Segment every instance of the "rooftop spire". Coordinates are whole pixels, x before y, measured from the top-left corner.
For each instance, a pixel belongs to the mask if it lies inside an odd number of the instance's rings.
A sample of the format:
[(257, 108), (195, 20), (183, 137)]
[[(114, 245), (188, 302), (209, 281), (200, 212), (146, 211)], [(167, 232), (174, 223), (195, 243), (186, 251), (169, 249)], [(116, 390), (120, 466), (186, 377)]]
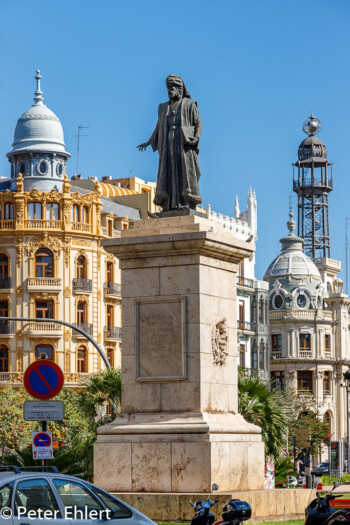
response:
[(240, 218), (240, 211), (238, 197), (236, 193), (235, 204), (234, 214), (235, 218)]
[(293, 233), (296, 226), (296, 223), (293, 218), (293, 214), (292, 207), (290, 207), (290, 211), (289, 215), (290, 219), (287, 223), (287, 226), (289, 230), (291, 235), (294, 235), (294, 233)]
[(37, 82), (37, 88), (34, 94), (35, 94), (34, 101), (35, 101), (35, 105), (42, 105), (43, 103), (44, 98), (42, 97), (43, 93), (40, 88), (40, 81), (42, 77), (40, 74), (40, 70), (38, 70), (37, 69), (35, 78)]

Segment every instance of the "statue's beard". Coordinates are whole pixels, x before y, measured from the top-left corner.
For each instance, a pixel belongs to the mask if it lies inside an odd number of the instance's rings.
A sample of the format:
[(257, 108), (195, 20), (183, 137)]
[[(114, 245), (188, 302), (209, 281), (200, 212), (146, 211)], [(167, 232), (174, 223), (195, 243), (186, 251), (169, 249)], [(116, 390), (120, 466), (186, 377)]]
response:
[(169, 96), (170, 100), (175, 101), (177, 101), (181, 99), (182, 98), (182, 94), (181, 90), (177, 90), (170, 94)]

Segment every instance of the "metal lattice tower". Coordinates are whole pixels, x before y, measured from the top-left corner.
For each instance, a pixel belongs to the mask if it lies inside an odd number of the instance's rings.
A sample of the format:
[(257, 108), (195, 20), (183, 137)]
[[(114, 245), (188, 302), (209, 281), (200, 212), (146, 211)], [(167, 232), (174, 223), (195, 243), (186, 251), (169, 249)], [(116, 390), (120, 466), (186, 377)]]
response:
[(318, 258), (330, 257), (330, 246), (328, 200), (328, 194), (333, 190), (332, 164), (328, 162), (326, 146), (316, 135), (321, 130), (321, 122), (311, 113), (310, 117), (304, 122), (303, 129), (308, 136), (299, 146), (298, 155), (298, 160), (293, 166), (293, 191), (298, 195), (298, 236), (304, 238), (304, 250), (307, 256), (314, 260)]

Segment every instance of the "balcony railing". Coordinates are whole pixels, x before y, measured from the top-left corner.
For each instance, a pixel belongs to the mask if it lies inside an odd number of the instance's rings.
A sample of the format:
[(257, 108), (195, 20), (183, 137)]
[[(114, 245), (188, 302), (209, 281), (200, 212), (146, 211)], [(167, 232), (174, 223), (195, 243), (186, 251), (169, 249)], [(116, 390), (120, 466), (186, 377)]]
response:
[(91, 292), (92, 290), (92, 280), (83, 278), (74, 278), (73, 281), (73, 291), (78, 292)]
[(299, 358), (311, 358), (312, 356), (312, 352), (311, 350), (307, 350), (301, 351), (299, 349)]
[[(93, 333), (93, 326), (92, 324), (84, 323), (75, 323), (74, 326), (77, 326), (75, 327), (79, 328), (85, 332), (89, 335), (92, 335)], [(73, 331), (73, 335), (76, 337), (84, 337), (83, 334), (81, 334), (75, 331)]]
[(15, 226), (15, 221), (13, 220), (0, 220), (0, 229), (13, 229)]
[(104, 337), (108, 339), (114, 339), (121, 340), (122, 336), (122, 329), (121, 327), (111, 326), (106, 326), (104, 330)]
[(0, 320), (0, 336), (3, 335), (13, 335), (15, 332), (15, 323), (14, 321)]
[(237, 326), (238, 330), (249, 331), (253, 331), (253, 327), (252, 323), (244, 321), (238, 320), (237, 321)]
[(92, 375), (91, 373), (75, 372), (73, 373), (65, 373), (64, 376), (64, 380), (65, 384), (78, 384), (85, 380)]
[(60, 220), (47, 220), (31, 219), (25, 221), (25, 227), (29, 229), (62, 229), (62, 221)]
[(61, 278), (57, 277), (33, 277), (27, 279), (27, 288), (29, 291), (32, 290), (37, 290), (43, 288), (48, 289), (51, 291), (55, 289), (56, 290), (60, 290), (61, 288)]
[(238, 286), (242, 286), (246, 287), (253, 288), (253, 279), (242, 277), (237, 275), (237, 284)]
[(274, 359), (278, 359), (282, 358), (282, 351), (272, 351), (271, 354), (271, 358)]
[(57, 323), (43, 322), (32, 322), (27, 325), (28, 327), (27, 329), (29, 333), (37, 333), (44, 334), (48, 336), (53, 335), (61, 335), (62, 331), (62, 325), (56, 324)]
[(120, 296), (121, 296), (121, 285), (122, 284), (109, 282), (104, 284), (104, 291), (105, 295)]
[(0, 383), (7, 384), (22, 384), (23, 387), (23, 373), (5, 372), (0, 372)]
[(91, 232), (91, 224), (80, 222), (72, 222), (72, 230), (77, 231), (87, 232)]
[(11, 277), (5, 276), (0, 276), (0, 289), (12, 289), (13, 287), (13, 282)]

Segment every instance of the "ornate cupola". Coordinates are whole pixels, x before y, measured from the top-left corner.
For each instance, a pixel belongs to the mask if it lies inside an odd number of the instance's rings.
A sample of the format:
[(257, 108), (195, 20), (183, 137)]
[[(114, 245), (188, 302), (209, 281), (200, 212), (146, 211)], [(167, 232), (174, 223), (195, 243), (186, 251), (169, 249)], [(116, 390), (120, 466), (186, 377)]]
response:
[(308, 136), (300, 145), (298, 151), (298, 160), (293, 166), (293, 191), (298, 195), (298, 235), (304, 239), (304, 245), (305, 253), (314, 260), (320, 258), (330, 257), (330, 245), (328, 203), (328, 194), (333, 190), (332, 165), (327, 159), (327, 150), (325, 144), (315, 135), (321, 130), (321, 122), (311, 113), (310, 117), (304, 122), (303, 130)]
[(7, 154), (11, 167), (11, 190), (16, 190), (16, 181), (18, 174), (22, 172), (24, 187), (24, 191), (31, 191), (34, 187), (40, 191), (49, 191), (53, 189), (62, 190), (62, 185), (66, 171), (66, 162), (71, 156), (65, 149), (63, 130), (59, 119), (43, 102), (43, 93), (40, 88), (40, 81), (42, 77), (37, 69), (35, 78), (37, 83), (33, 105), (19, 118), (15, 130), (12, 151)]
[(280, 253), (269, 266), (263, 279), (269, 282), (270, 310), (282, 310), (315, 309), (323, 306), (324, 288), (320, 273), (313, 261), (303, 253), (303, 248), (304, 240), (293, 233), (296, 226), (291, 208), (290, 213), (290, 219), (287, 224), (290, 234), (280, 240), (282, 247)]

